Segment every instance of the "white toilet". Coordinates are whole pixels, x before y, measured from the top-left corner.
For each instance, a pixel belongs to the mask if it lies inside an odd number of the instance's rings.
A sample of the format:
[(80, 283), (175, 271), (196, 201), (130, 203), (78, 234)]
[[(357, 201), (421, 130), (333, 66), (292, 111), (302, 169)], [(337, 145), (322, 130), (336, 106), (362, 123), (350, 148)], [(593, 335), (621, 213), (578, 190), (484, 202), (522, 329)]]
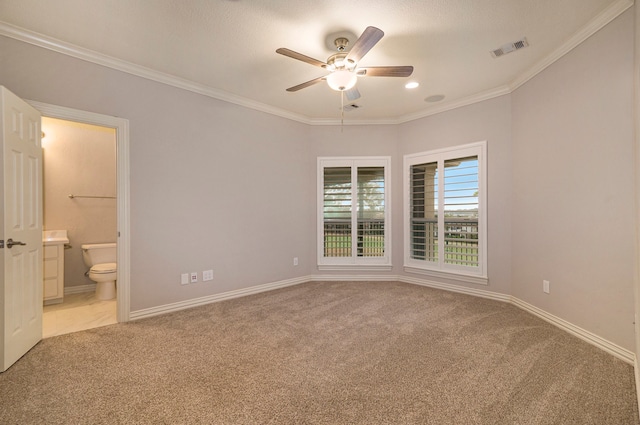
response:
[(81, 245), (84, 263), (90, 268), (88, 277), (96, 283), (96, 297), (101, 300), (108, 300), (116, 298), (117, 258), (117, 243), (101, 243), (99, 244), (85, 244)]

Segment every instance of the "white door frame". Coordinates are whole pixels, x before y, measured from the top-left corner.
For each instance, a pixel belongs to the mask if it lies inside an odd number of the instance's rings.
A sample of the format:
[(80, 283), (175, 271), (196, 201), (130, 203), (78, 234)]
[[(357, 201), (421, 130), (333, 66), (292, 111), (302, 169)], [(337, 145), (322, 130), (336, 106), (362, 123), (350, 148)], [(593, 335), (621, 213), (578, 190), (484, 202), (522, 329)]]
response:
[(117, 318), (118, 322), (128, 322), (130, 317), (130, 230), (129, 151), (129, 121), (121, 118), (73, 109), (65, 107), (27, 100), (28, 103), (41, 112), (42, 116), (96, 125), (115, 129), (116, 133), (117, 191), (117, 230), (118, 234), (117, 249)]

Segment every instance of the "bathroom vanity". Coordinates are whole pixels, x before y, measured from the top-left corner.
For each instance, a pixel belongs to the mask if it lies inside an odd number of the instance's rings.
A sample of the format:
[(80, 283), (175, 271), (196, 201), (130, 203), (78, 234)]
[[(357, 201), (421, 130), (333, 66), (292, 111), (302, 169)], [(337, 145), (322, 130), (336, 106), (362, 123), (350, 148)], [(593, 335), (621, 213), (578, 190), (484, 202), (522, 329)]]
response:
[(62, 303), (64, 295), (64, 254), (65, 244), (69, 243), (66, 230), (43, 231), (43, 301), (45, 305)]

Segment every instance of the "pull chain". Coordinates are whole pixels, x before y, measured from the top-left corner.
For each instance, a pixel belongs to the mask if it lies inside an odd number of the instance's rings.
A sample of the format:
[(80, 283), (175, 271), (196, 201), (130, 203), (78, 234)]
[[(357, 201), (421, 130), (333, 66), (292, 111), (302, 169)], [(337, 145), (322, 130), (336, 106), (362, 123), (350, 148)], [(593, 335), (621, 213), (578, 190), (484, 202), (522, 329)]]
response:
[(344, 125), (344, 90), (342, 90), (341, 93), (341, 133), (343, 133)]

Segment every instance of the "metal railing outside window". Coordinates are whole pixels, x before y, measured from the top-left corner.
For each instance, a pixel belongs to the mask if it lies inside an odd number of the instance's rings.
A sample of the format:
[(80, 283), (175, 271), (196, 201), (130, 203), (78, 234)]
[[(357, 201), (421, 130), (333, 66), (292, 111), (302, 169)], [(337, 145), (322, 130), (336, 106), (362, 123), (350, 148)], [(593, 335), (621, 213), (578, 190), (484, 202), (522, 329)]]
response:
[[(444, 239), (444, 255), (443, 259), (446, 264), (469, 266), (477, 266), (479, 261), (478, 220), (465, 219), (445, 218), (444, 223), (445, 228)], [(412, 249), (411, 258), (433, 262), (438, 262), (438, 220), (413, 218), (411, 222)]]
[[(352, 253), (352, 226), (350, 220), (330, 219), (325, 219), (324, 224), (324, 257), (349, 257)], [(383, 256), (385, 251), (384, 242), (384, 220), (366, 219), (360, 219), (357, 221), (356, 244), (356, 255), (359, 257), (374, 257)]]

